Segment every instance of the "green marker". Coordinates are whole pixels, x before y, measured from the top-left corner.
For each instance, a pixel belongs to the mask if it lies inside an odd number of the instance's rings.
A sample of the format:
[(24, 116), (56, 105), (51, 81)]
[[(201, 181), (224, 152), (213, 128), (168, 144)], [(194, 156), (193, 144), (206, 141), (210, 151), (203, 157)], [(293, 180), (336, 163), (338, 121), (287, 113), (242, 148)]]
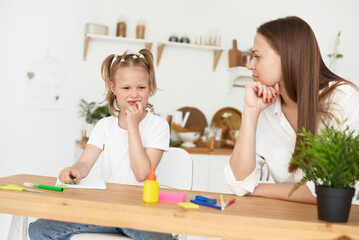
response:
[(73, 184), (76, 184), (77, 183), (77, 179), (75, 178), (73, 178), (72, 181)]
[(23, 184), (24, 186), (35, 187), (45, 189), (57, 191), (63, 191), (63, 188), (59, 187), (45, 185), (30, 183), (24, 182)]

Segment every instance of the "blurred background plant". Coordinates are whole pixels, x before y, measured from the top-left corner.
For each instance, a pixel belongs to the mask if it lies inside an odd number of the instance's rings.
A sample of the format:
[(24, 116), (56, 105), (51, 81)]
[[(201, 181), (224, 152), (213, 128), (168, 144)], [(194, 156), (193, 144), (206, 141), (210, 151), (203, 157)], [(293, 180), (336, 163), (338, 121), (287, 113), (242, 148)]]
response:
[(79, 108), (80, 106), (79, 116), (85, 118), (86, 123), (91, 124), (95, 124), (101, 119), (105, 117), (110, 116), (108, 105), (97, 105), (96, 102), (88, 102), (84, 99), (80, 99)]
[(337, 59), (343, 58), (343, 54), (338, 53), (339, 43), (340, 45), (340, 39), (341, 31), (339, 31), (336, 38), (334, 46), (333, 51), (330, 55), (329, 53), (328, 56), (330, 59), (330, 68), (333, 72), (335, 71), (336, 63)]

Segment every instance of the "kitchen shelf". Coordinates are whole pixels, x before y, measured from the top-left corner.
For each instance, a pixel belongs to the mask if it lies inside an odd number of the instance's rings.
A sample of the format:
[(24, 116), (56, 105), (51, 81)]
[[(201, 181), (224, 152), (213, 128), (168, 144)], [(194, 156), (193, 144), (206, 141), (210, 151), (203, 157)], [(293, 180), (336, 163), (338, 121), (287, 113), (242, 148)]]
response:
[(181, 47), (188, 48), (201, 49), (213, 51), (214, 56), (213, 61), (213, 71), (215, 71), (219, 60), (223, 51), (223, 49), (219, 47), (213, 46), (201, 45), (181, 43), (171, 42), (157, 42), (145, 39), (141, 39), (122, 37), (118, 37), (105, 35), (91, 34), (86, 34), (85, 36), (84, 43), (83, 60), (86, 60), (90, 41), (93, 40), (102, 40), (111, 41), (126, 42), (144, 44), (146, 49), (151, 50), (153, 44), (157, 44), (157, 53), (156, 66), (159, 66), (163, 51), (166, 45), (167, 46)]
[(245, 87), (246, 84), (252, 81), (252, 71), (248, 70), (247, 67), (231, 67), (233, 68), (229, 68), (229, 77), (230, 87)]
[(213, 71), (215, 71), (219, 60), (221, 55), (223, 51), (223, 49), (219, 47), (213, 46), (202, 45), (192, 44), (181, 43), (173, 42), (158, 42), (157, 45), (157, 57), (156, 66), (160, 66), (159, 65), (162, 55), (165, 46), (171, 46), (180, 47), (191, 48), (200, 49), (209, 50), (213, 51), (214, 55), (213, 62)]
[(122, 42), (127, 42), (144, 44), (146, 49), (151, 50), (152, 46), (154, 42), (146, 39), (142, 39), (119, 37), (103, 35), (93, 34), (86, 34), (85, 37), (84, 41), (84, 45), (83, 60), (86, 60), (87, 56), (88, 48), (90, 41), (91, 40), (106, 40)]

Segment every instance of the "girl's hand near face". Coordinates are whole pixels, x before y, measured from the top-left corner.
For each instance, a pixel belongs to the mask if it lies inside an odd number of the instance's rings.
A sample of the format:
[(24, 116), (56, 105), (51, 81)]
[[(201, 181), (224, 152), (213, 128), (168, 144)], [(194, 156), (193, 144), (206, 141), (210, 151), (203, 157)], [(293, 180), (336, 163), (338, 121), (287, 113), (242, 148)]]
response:
[(260, 112), (270, 105), (272, 103), (274, 103), (276, 99), (279, 95), (279, 83), (277, 83), (272, 87), (266, 86), (258, 82), (253, 82), (248, 84), (247, 84), (245, 88), (245, 107), (257, 110), (259, 112)]
[(127, 124), (128, 128), (138, 126), (140, 122), (144, 112), (145, 111), (144, 108), (143, 104), (140, 102), (136, 102), (135, 105), (130, 106), (125, 110)]

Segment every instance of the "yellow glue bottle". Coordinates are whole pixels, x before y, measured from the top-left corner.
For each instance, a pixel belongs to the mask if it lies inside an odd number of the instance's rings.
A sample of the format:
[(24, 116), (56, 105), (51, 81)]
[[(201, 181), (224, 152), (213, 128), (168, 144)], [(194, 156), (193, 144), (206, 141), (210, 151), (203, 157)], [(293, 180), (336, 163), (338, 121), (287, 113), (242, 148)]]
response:
[(156, 180), (155, 170), (156, 169), (152, 168), (147, 180), (145, 181), (143, 191), (143, 201), (147, 203), (157, 203), (159, 198), (159, 184)]

